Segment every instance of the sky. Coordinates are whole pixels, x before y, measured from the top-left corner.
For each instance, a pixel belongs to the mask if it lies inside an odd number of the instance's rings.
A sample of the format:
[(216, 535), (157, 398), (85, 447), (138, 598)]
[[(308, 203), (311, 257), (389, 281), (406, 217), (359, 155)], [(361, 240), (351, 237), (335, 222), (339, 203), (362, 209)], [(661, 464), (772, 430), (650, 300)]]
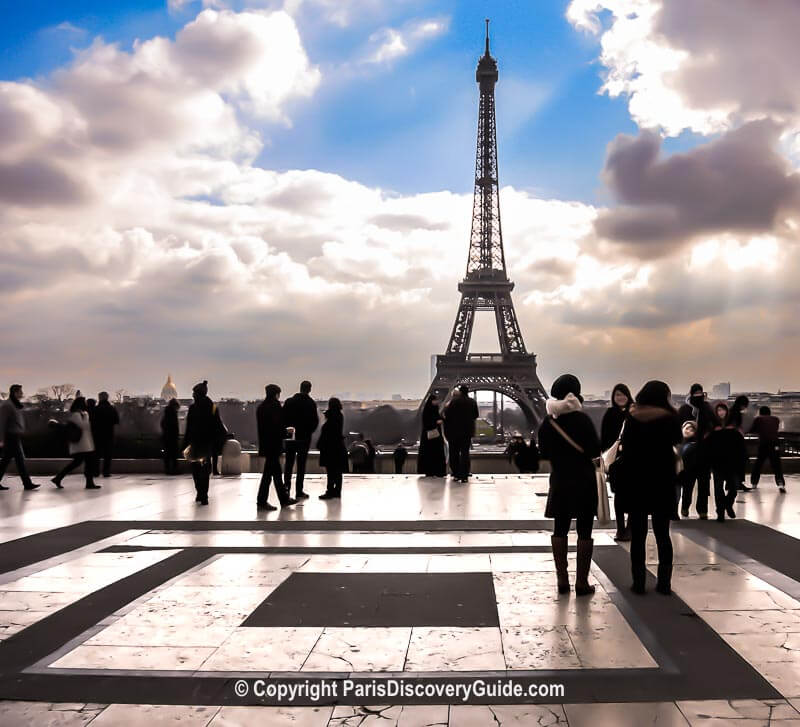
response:
[[(68, 0), (3, 3), (0, 38), (0, 388), (19, 380), (28, 392), (67, 381), (88, 392), (102, 389), (157, 393), (169, 372), (184, 395), (197, 380), (208, 379), (211, 395), (256, 398), (268, 381), (294, 392), (300, 379), (311, 378), (319, 395), (420, 397), (429, 383), (430, 355), (444, 352), (458, 304), (457, 283), (465, 272), (473, 185), (478, 92), (473, 71), (483, 48), (484, 18), (491, 17), (492, 54), (498, 59), (497, 116), (502, 220), (507, 264), (522, 332), (546, 389), (560, 372), (576, 373), (587, 391), (601, 393), (622, 380), (634, 388), (655, 377), (684, 392), (692, 382), (731, 381), (734, 390), (799, 390), (800, 89), (794, 76), (800, 57), (793, 31), (800, 19), (796, 0), (771, 0), (768, 14), (749, 0), (546, 0), (493, 3), (483, 0)], [(472, 351), (497, 350), (491, 321), (478, 320)]]

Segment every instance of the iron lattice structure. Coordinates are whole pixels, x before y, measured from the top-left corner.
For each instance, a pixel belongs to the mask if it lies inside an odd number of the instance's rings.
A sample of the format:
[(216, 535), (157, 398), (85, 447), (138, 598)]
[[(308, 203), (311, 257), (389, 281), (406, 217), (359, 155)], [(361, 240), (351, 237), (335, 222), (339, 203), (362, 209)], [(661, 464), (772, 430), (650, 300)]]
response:
[[(496, 61), (489, 53), (488, 19), (485, 52), (479, 61), (475, 77), (480, 91), (472, 223), (466, 275), (458, 287), (461, 299), (446, 353), (437, 357), (437, 370), (427, 394), (435, 392), (444, 398), (456, 385), (467, 384), (471, 389), (493, 391), (506, 395), (516, 402), (524, 412), (532, 429), (537, 427), (545, 415), (544, 404), (546, 396), (536, 372), (536, 355), (527, 353), (511, 296), (514, 285), (508, 278), (505, 261), (500, 213), (494, 88), (499, 76)], [(500, 347), (500, 354), (469, 353), (471, 339), (476, 313), (481, 311), (494, 312)]]

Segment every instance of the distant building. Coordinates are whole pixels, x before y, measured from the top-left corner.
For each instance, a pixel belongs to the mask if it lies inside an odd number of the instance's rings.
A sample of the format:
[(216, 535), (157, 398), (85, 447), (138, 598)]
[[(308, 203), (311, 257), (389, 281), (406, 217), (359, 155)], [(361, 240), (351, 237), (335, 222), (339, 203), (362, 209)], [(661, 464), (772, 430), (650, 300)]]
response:
[(713, 399), (726, 400), (730, 397), (731, 390), (731, 386), (730, 382), (722, 382), (712, 386), (711, 396)]
[(179, 399), (177, 389), (171, 377), (171, 374), (168, 374), (167, 380), (161, 391), (161, 400), (168, 401), (174, 398)]
[(392, 394), (391, 398), (393, 402), (394, 401), (401, 401), (403, 397), (402, 396), (401, 394)]

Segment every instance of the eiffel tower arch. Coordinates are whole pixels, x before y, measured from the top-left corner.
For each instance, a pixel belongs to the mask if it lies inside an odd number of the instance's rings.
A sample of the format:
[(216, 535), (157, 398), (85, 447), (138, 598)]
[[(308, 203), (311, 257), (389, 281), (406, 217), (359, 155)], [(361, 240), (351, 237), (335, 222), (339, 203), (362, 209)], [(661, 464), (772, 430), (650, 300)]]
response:
[[(515, 284), (508, 279), (504, 254), (500, 213), (494, 88), (498, 78), (497, 62), (489, 53), (489, 23), (487, 19), (485, 53), (479, 60), (476, 77), (480, 92), (472, 222), (466, 274), (458, 286), (461, 299), (446, 353), (437, 356), (436, 373), (426, 395), (436, 392), (444, 399), (457, 385), (467, 384), (471, 390), (493, 391), (509, 397), (522, 409), (532, 430), (537, 429), (545, 415), (546, 394), (537, 374), (536, 356), (526, 350), (511, 296)], [(470, 353), (470, 344), (476, 313), (484, 311), (494, 313), (500, 347), (500, 353)]]

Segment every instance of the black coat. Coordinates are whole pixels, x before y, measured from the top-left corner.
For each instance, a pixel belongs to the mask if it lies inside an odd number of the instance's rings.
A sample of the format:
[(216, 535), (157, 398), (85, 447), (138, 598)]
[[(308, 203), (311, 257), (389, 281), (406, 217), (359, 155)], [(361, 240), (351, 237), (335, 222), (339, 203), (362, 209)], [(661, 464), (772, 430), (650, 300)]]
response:
[(174, 456), (177, 455), (179, 438), (179, 423), (177, 410), (171, 407), (167, 407), (164, 411), (161, 421), (162, 440), (162, 444), (165, 454)]
[(113, 440), (114, 432), (114, 428), (120, 421), (118, 413), (114, 406), (108, 401), (101, 401), (96, 406), (92, 418), (92, 432), (95, 439), (95, 444)]
[(321, 428), (317, 444), (320, 454), (319, 464), (324, 467), (330, 472), (347, 472), (349, 468), (347, 452), (344, 441), (343, 428), (344, 422), (342, 413), (337, 411), (329, 411)]
[[(438, 422), (442, 417), (438, 406), (428, 401), (423, 409), (422, 416), (422, 425), (417, 464), (417, 472), (424, 475), (442, 477), (446, 476), (446, 466), (444, 446), (444, 440), (442, 434), (442, 426)], [(439, 431), (439, 436), (429, 439), (427, 433), (433, 430)]]
[(701, 403), (698, 407), (693, 407), (688, 398), (686, 403), (679, 408), (678, 413), (678, 422), (681, 425), (687, 421), (694, 421), (697, 425), (697, 440), (701, 441), (707, 437), (717, 427), (721, 424), (709, 403), (705, 401)]
[(602, 451), (606, 451), (615, 443), (618, 438), (627, 414), (627, 410), (614, 405), (609, 408), (605, 413), (602, 420), (601, 427), (600, 442)]
[(747, 459), (747, 452), (744, 437), (736, 426), (717, 429), (708, 437), (707, 442), (711, 467), (716, 471), (722, 474), (734, 477), (740, 482), (744, 482)]
[(454, 397), (446, 407), (444, 415), (444, 432), (448, 441), (458, 441), (475, 437), (476, 427), (475, 423), (479, 415), (478, 406), (474, 399), (465, 395), (459, 395)]
[(593, 422), (583, 411), (572, 411), (557, 416), (556, 423), (585, 451), (581, 454), (553, 427), (551, 416), (546, 417), (538, 432), (539, 453), (541, 457), (550, 461), (551, 469), (549, 490), (545, 513), (545, 517), (560, 518), (594, 517), (597, 513), (598, 497), (595, 467), (592, 460), (600, 455), (600, 444)]
[(309, 394), (297, 393), (285, 401), (283, 408), (284, 424), (295, 428), (295, 439), (299, 441), (310, 442), (319, 424), (319, 418), (316, 404)]
[(633, 405), (626, 421), (621, 443), (621, 450), (616, 466), (618, 470), (617, 488), (624, 493), (627, 512), (670, 515), (675, 508), (676, 454), (674, 447), (682, 441), (681, 427), (677, 416), (672, 411), (650, 406)]
[(215, 444), (220, 436), (220, 430), (222, 423), (216, 406), (209, 397), (205, 396), (191, 404), (187, 412), (186, 429), (184, 436), (183, 449), (191, 445), (193, 456), (206, 458), (212, 456)]
[(259, 450), (259, 456), (265, 456), (279, 454), (283, 451), (283, 445), (286, 432), (281, 403), (276, 399), (267, 398), (259, 405), (256, 412)]

